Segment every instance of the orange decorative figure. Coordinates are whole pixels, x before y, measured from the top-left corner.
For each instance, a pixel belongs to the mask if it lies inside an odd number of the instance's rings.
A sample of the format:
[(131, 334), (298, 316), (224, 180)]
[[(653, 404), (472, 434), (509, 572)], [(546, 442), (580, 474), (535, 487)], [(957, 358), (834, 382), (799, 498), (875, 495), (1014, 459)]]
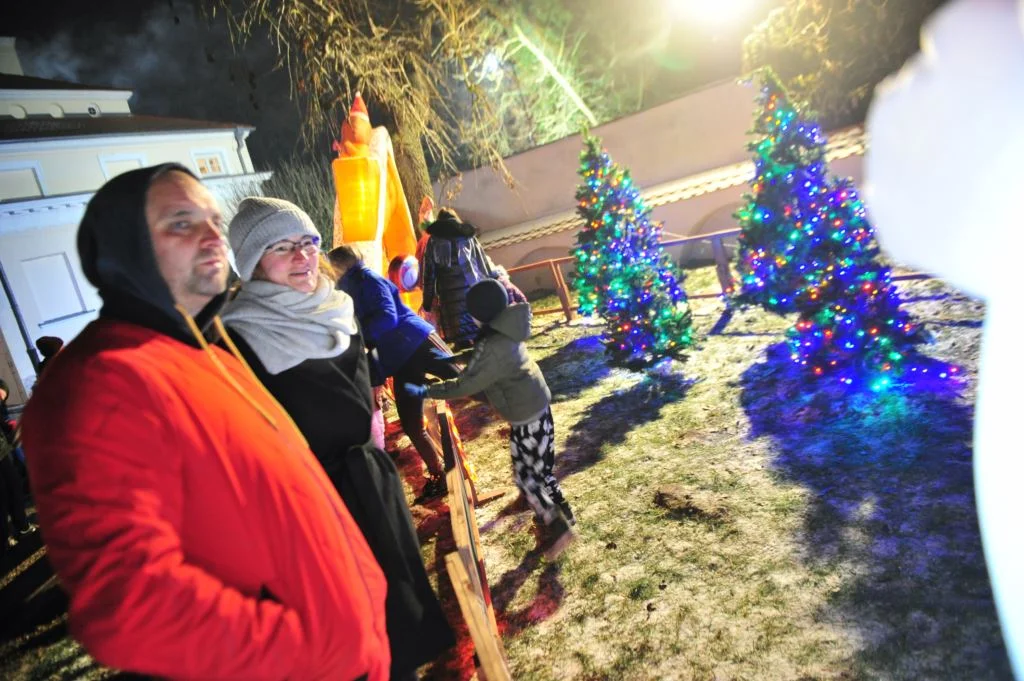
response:
[[(389, 133), (383, 126), (372, 128), (365, 103), (360, 94), (356, 93), (348, 117), (341, 125), (341, 141), (332, 146), (339, 156), (331, 163), (336, 195), (333, 247), (345, 244), (356, 247), (362, 253), (365, 264), (386, 277), (389, 265), (396, 258), (404, 259), (416, 252), (416, 234), (395, 161), (393, 147)], [(421, 306), (422, 294), (419, 290), (402, 290), (403, 302), (416, 311)]]

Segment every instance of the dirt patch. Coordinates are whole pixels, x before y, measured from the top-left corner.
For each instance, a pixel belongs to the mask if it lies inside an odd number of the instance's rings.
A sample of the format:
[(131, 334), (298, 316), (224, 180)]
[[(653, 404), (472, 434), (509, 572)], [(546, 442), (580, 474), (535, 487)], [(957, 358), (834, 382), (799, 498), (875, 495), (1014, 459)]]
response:
[(691, 519), (701, 521), (722, 522), (730, 515), (723, 498), (719, 495), (699, 490), (694, 490), (678, 484), (667, 484), (659, 487), (654, 494), (654, 504), (667, 510), (671, 516), (680, 519)]

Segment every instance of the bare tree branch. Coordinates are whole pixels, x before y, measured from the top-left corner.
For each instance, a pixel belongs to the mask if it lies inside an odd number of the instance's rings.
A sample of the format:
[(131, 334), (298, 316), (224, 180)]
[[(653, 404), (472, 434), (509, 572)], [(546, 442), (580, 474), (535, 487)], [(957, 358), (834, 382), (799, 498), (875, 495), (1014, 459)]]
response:
[(794, 96), (808, 102), (827, 126), (845, 125), (862, 119), (876, 84), (896, 69), (917, 49), (919, 29), (925, 18), (945, 0), (906, 2), (899, 0), (789, 0), (786, 5), (773, 11), (744, 41), (744, 70), (751, 71), (763, 66), (771, 66)]

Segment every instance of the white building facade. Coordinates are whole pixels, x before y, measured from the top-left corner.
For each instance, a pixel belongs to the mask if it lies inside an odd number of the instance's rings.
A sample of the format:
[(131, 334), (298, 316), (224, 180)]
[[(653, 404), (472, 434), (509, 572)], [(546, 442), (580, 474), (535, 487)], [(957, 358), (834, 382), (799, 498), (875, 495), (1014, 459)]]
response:
[(0, 38), (0, 272), (3, 288), (0, 292), (0, 375), (11, 388), (9, 404), (16, 406), (26, 401), (36, 377), (35, 340), (43, 336), (57, 336), (68, 342), (96, 317), (102, 301), (81, 272), (76, 246), (76, 230), (92, 194), (108, 180), (128, 170), (166, 162), (178, 162), (195, 172), (228, 210), (241, 195), (257, 193), (269, 173), (255, 173), (245, 142), (253, 126), (131, 114), (129, 103), (132, 92), (35, 78), (23, 75), (11, 38)]

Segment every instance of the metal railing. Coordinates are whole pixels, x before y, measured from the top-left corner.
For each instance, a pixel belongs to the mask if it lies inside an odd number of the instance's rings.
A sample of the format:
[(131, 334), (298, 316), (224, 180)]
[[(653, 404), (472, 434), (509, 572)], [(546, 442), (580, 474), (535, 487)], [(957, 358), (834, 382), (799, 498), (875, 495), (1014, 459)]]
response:
[[(741, 229), (736, 228), (711, 233), (661, 241), (661, 247), (668, 248), (703, 241), (710, 241), (720, 290), (716, 292), (704, 292), (686, 295), (690, 299), (717, 298), (731, 293), (735, 286), (730, 265), (730, 260), (724, 245), (724, 239), (740, 236)], [(572, 303), (570, 292), (561, 268), (563, 264), (575, 262), (575, 256), (565, 256), (559, 258), (549, 259), (514, 267), (507, 270), (509, 274), (544, 268), (550, 269), (561, 305), (557, 307), (533, 310), (533, 315), (564, 314), (566, 321), (572, 321), (579, 304)], [(914, 272), (892, 277), (893, 280), (925, 279), (932, 278), (929, 274)]]

